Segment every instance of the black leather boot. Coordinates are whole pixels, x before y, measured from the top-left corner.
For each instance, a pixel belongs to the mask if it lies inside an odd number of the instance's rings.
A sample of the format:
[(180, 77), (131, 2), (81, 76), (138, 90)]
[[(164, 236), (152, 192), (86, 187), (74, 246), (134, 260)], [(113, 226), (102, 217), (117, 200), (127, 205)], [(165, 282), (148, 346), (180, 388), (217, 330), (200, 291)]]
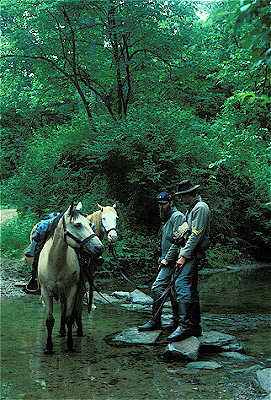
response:
[(160, 297), (161, 295), (155, 292), (154, 297), (152, 309), (152, 318), (146, 323), (144, 325), (138, 326), (138, 330), (141, 331), (150, 331), (157, 330), (161, 329), (161, 323), (162, 307), (165, 299)]
[(199, 302), (192, 302), (191, 305), (191, 315), (190, 326), (195, 334), (192, 335), (198, 337), (202, 335), (202, 328), (200, 325), (201, 320), (200, 313), (200, 306)]
[(191, 312), (191, 303), (182, 301), (178, 303), (179, 313), (179, 325), (177, 328), (168, 338), (169, 341), (181, 341), (189, 337), (194, 336), (194, 334), (193, 330), (190, 326)]
[(172, 322), (166, 325), (162, 325), (162, 330), (167, 331), (168, 333), (172, 332), (178, 327), (179, 317), (179, 311), (178, 304), (174, 296), (171, 293), (170, 298), (170, 299), (172, 307), (173, 318)]

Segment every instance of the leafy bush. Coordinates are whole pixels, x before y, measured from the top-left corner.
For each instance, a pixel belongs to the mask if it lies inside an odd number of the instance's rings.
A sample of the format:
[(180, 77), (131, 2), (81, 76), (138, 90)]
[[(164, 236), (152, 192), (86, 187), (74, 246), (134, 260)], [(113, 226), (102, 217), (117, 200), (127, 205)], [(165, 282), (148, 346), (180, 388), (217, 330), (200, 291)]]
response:
[(6, 257), (11, 257), (22, 258), (25, 250), (29, 246), (30, 240), (30, 233), (32, 228), (38, 221), (35, 215), (31, 215), (25, 216), (19, 215), (15, 218), (9, 221), (2, 225), (1, 230), (1, 241), (2, 245), (1, 250)]
[[(268, 252), (268, 241), (270, 241), (269, 208), (265, 205), (268, 201), (268, 183), (267, 174), (268, 156), (263, 142), (250, 126), (240, 131), (234, 123), (227, 121), (229, 111), (213, 124), (202, 120), (190, 112), (178, 109), (168, 102), (166, 107), (135, 107), (126, 120), (115, 122), (97, 116), (95, 122), (99, 135), (85, 122), (78, 118), (71, 126), (63, 125), (57, 129), (47, 127), (37, 132), (30, 143), (24, 164), (18, 168), (18, 173), (5, 181), (3, 187), (3, 204), (14, 204), (25, 216), (33, 212), (40, 220), (52, 211), (65, 211), (72, 200), (83, 202), (83, 212), (90, 213), (97, 209), (97, 203), (104, 205), (111, 205), (117, 202), (122, 221), (120, 231), (142, 235), (143, 245), (139, 239), (135, 250), (136, 254), (148, 253), (147, 238), (157, 232), (160, 224), (156, 195), (163, 190), (175, 193), (179, 180), (189, 178), (200, 185), (200, 192), (212, 209), (212, 236), (214, 243), (218, 243), (260, 256)], [(179, 203), (179, 208), (185, 212), (185, 207)], [(123, 241), (123, 248), (128, 246)]]

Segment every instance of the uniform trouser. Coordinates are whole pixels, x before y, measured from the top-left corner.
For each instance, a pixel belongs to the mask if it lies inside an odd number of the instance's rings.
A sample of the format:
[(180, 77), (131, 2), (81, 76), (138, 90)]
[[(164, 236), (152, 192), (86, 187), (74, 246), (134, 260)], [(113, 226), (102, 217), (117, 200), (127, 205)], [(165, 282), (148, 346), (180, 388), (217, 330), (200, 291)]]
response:
[(151, 288), (152, 292), (157, 295), (161, 296), (166, 288), (167, 288), (171, 281), (171, 279), (175, 269), (175, 262), (162, 267), (158, 274), (156, 279)]
[[(162, 307), (161, 305), (165, 299), (166, 298), (161, 297), (166, 289), (169, 287), (175, 268), (175, 262), (162, 267), (158, 274), (156, 279), (151, 288), (152, 289), (154, 302), (156, 298), (157, 305), (158, 306), (162, 314)], [(172, 305), (173, 315), (174, 313), (173, 300), (172, 301)], [(170, 299), (174, 299), (173, 298), (172, 294)], [(161, 314), (160, 317), (161, 319)]]
[[(195, 257), (193, 257), (189, 259), (188, 258), (185, 264), (176, 280), (173, 288), (172, 289), (172, 295), (176, 300), (178, 304), (183, 303), (188, 304), (189, 315), (185, 315), (185, 319), (189, 318), (189, 324), (193, 326), (198, 326), (200, 323), (200, 308), (198, 286), (198, 274), (197, 261)], [(178, 273), (178, 268), (175, 268), (175, 262), (173, 263), (162, 267), (156, 279), (151, 288), (155, 296), (161, 296), (170, 283), (174, 276), (174, 272)]]
[[(180, 313), (180, 323), (186, 321), (184, 324), (188, 322), (190, 326), (195, 327), (199, 326), (200, 322), (200, 305), (199, 301), (198, 280), (198, 273), (197, 262), (196, 257), (192, 257), (187, 260), (175, 282), (176, 300), (178, 304), (184, 304), (187, 306), (185, 308), (189, 315), (182, 316), (182, 313)], [(181, 319), (184, 318), (184, 321)]]

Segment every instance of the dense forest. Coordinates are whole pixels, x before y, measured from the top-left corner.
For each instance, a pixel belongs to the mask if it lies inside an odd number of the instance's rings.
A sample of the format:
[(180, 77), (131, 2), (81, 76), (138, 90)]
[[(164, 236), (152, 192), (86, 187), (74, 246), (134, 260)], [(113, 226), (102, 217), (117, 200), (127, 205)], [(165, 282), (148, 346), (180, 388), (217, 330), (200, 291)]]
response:
[[(82, 201), (85, 213), (95, 212), (98, 203), (105, 205), (118, 204), (119, 252), (127, 257), (153, 258), (159, 221), (156, 195), (162, 191), (176, 192), (178, 181), (189, 178), (200, 186), (200, 193), (212, 210), (212, 246), (208, 254), (210, 266), (238, 262), (243, 259), (270, 260), (271, 226), (270, 218), (271, 104), (270, 66), (271, 62), (271, 22), (269, 0), (224, 0), (218, 1), (162, 0), (26, 0), (2, 0), (1, 105), (1, 157), (2, 207), (19, 209), (19, 218), (3, 227), (3, 250), (15, 254), (27, 244), (31, 226), (50, 212), (66, 210), (72, 200)], [(183, 205), (176, 200), (177, 206), (184, 211)]]

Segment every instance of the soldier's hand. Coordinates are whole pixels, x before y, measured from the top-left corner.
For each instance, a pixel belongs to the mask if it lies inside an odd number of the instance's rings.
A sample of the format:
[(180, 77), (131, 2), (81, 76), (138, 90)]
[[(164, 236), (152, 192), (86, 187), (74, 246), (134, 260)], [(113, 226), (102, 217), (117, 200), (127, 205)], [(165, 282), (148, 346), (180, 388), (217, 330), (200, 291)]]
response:
[(176, 267), (181, 268), (183, 267), (186, 261), (186, 258), (185, 257), (181, 257), (177, 260), (176, 265)]

